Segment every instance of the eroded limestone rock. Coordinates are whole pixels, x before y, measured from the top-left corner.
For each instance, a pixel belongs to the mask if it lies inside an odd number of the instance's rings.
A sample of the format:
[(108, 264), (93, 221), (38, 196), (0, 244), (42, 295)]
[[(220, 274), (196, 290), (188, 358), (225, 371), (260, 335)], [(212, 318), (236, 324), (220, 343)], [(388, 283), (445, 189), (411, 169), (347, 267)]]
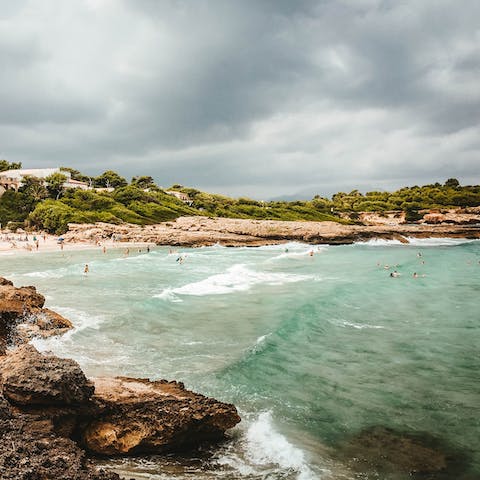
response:
[(96, 411), (94, 419), (87, 424), (83, 433), (83, 440), (88, 450), (99, 454), (114, 455), (144, 452), (157, 453), (175, 450), (181, 450), (204, 443), (221, 439), (226, 430), (236, 425), (241, 420), (234, 405), (224, 403), (187, 390), (181, 382), (153, 381), (122, 377), (94, 379), (95, 385), (95, 394), (92, 398)]

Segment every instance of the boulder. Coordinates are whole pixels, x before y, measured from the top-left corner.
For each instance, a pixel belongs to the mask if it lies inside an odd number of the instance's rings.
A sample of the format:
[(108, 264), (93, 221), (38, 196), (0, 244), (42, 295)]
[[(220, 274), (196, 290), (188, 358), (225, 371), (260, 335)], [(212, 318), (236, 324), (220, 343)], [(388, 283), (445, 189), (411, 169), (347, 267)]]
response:
[(187, 449), (205, 442), (216, 441), (222, 438), (226, 430), (236, 425), (241, 420), (234, 405), (224, 403), (187, 390), (182, 383), (120, 377), (94, 379), (95, 387), (95, 395), (91, 398), (96, 410), (92, 420), (84, 424), (82, 436), (83, 443), (90, 452), (106, 455), (119, 455), (145, 453), (157, 453)]
[(93, 384), (87, 379), (77, 363), (69, 359), (62, 359), (52, 355), (41, 354), (32, 345), (23, 345), (0, 359), (0, 376), (3, 395), (11, 402), (22, 405), (76, 405), (84, 403), (92, 396), (94, 389)]
[(8, 281), (8, 283), (0, 285), (0, 315), (9, 314), (22, 315), (26, 312), (28, 312), (42, 308), (45, 302), (45, 297), (37, 292), (35, 287), (31, 286), (16, 288)]
[(11, 281), (0, 277), (0, 355), (5, 354), (7, 346), (12, 345), (25, 343), (35, 336), (46, 337), (60, 334), (73, 327), (72, 323), (65, 318), (47, 308), (43, 308), (46, 299), (36, 291), (35, 287), (31, 286), (16, 288)]

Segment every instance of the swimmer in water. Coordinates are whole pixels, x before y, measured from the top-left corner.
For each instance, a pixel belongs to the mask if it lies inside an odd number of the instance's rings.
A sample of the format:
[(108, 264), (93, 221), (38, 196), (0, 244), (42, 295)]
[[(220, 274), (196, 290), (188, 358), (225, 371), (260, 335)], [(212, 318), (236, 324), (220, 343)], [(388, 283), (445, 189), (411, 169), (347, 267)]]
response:
[(87, 275), (89, 272), (89, 268), (88, 264), (85, 264), (84, 271), (84, 275)]

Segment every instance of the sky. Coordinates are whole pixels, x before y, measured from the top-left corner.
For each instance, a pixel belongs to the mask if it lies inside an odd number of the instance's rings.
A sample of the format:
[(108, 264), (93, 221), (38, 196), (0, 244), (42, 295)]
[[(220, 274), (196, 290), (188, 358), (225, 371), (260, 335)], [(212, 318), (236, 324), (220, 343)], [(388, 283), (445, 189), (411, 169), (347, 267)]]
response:
[(128, 179), (135, 175), (150, 175), (164, 188), (176, 183), (212, 192), (263, 199), (287, 196), (311, 198), (315, 194), (328, 196), (337, 191), (391, 190), (404, 185), (422, 185), (456, 177), (464, 184), (480, 184), (480, 1), (474, 0), (123, 0), (0, 0), (0, 158), (22, 163), (25, 168), (69, 166), (93, 176), (111, 168)]

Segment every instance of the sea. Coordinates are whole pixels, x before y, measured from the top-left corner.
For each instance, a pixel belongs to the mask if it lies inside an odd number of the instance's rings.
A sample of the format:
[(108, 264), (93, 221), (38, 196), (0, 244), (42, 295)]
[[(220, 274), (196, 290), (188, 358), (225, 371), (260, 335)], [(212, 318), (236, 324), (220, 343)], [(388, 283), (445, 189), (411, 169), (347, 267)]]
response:
[[(411, 239), (410, 245), (388, 240), (341, 246), (321, 246), (291, 243), (276, 246), (228, 248), (220, 246), (173, 249), (168, 247), (134, 248), (126, 255), (125, 249), (69, 251), (46, 253), (5, 254), (0, 256), (0, 274), (20, 285), (34, 285), (46, 298), (46, 305), (70, 319), (76, 328), (62, 337), (32, 341), (37, 348), (77, 360), (88, 376), (117, 375), (182, 381), (190, 389), (236, 405), (243, 420), (220, 445), (179, 454), (120, 459), (96, 459), (98, 465), (111, 468), (131, 479), (282, 479), (286, 480), (337, 479), (480, 479), (480, 242), (455, 239)], [(442, 472), (430, 474), (410, 472), (385, 453), (390, 440), (378, 438), (367, 445), (361, 434), (377, 427), (399, 438), (414, 438), (420, 455), (427, 448), (440, 449), (449, 462)], [(409, 461), (415, 455), (398, 453)], [(84, 275), (84, 265), (89, 264), (89, 274)]]

